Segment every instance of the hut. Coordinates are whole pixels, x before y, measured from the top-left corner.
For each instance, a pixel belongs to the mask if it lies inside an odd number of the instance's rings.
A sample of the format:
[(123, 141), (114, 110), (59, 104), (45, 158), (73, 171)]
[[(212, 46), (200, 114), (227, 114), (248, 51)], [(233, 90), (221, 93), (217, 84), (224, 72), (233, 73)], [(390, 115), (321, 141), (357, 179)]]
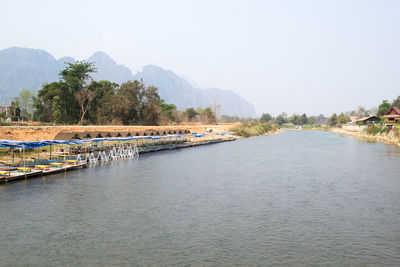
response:
[(80, 136), (76, 133), (61, 132), (56, 135), (54, 139), (57, 140), (73, 140), (80, 139)]
[(81, 136), (83, 137), (81, 138), (88, 139), (92, 138), (92, 132), (82, 132), (78, 134)]
[(383, 116), (385, 119), (386, 125), (388, 126), (392, 126), (399, 122), (400, 122), (400, 110), (398, 107), (392, 106), (387, 113)]
[(366, 117), (361, 118), (356, 121), (357, 125), (370, 125), (380, 121), (380, 118), (378, 117), (374, 114), (371, 115)]

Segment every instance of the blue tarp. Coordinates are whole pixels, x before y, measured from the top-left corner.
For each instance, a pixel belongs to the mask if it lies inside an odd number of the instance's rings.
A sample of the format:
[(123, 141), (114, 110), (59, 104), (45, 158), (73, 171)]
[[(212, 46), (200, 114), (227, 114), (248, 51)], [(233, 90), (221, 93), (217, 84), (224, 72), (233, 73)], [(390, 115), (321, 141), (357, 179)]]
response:
[[(70, 140), (53, 140), (31, 141), (24, 141), (4, 140), (0, 140), (0, 147), (19, 148), (34, 148), (46, 146), (51, 145), (60, 145), (65, 144), (63, 145), (84, 144), (93, 142), (114, 141), (129, 141), (137, 139), (151, 139), (155, 140), (167, 138), (181, 138), (187, 136), (186, 134), (175, 134), (177, 135), (155, 136), (143, 136), (121, 137), (99, 138), (86, 139)], [(196, 133), (192, 133), (192, 136), (200, 138), (211, 134), (213, 133), (202, 133), (200, 134)], [(232, 132), (225, 133), (218, 133), (215, 135), (220, 135), (225, 136), (223, 135), (234, 133)]]

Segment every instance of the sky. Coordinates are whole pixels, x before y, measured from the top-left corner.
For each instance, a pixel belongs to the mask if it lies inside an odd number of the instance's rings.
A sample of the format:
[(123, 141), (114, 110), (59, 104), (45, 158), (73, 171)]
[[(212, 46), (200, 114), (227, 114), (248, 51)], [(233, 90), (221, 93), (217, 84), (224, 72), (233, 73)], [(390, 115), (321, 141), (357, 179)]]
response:
[(134, 74), (148, 64), (157, 65), (189, 78), (204, 88), (216, 87), (233, 91), (253, 104), (258, 114), (266, 112), (276, 115), (282, 112), (315, 115), (354, 110), (360, 105), (369, 108), (378, 106), (384, 99), (392, 100), (400, 94), (400, 0), (323, 0), (282, 0), (268, 1), (244, 0), (240, 1), (230, 0), (192, 0), (101, 1), (75, 1), (39, 0), (33, 1), (1, 0), (0, 49), (16, 46), (46, 50), (56, 58), (70, 56), (80, 60), (89, 58), (95, 51), (104, 51), (119, 64), (127, 65)]

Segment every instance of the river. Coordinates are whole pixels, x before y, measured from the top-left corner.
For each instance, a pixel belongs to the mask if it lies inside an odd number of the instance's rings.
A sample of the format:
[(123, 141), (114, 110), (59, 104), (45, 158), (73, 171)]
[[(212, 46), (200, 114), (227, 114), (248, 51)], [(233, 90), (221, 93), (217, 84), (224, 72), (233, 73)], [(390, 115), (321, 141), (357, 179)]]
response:
[(368, 143), (331, 133), (304, 131), (287, 131), (276, 135), (263, 136), (206, 146), (142, 155), (139, 160), (120, 161), (72, 172), (8, 184), (0, 186), (0, 266), (16, 266), (20, 265), (43, 266), (77, 265), (82, 266), (104, 265), (171, 266), (230, 266), (234, 265), (257, 266), (273, 265), (288, 266), (359, 266), (400, 265), (400, 151), (397, 147), (375, 143)]

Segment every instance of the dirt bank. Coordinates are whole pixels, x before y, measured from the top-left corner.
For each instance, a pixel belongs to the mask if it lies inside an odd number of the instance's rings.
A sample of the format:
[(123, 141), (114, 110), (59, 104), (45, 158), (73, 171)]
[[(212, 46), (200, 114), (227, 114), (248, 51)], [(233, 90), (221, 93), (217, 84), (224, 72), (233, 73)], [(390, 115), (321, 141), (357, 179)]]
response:
[(331, 130), (329, 131), (339, 134), (344, 134), (353, 137), (369, 141), (375, 142), (379, 142), (387, 144), (395, 145), (400, 146), (400, 138), (395, 136), (392, 132), (388, 134), (378, 134), (374, 135), (366, 134), (365, 132), (361, 131), (349, 130), (338, 128), (331, 128)]
[(211, 129), (216, 133), (220, 133), (229, 131), (233, 124), (203, 125), (196, 125), (162, 126), (0, 126), (0, 139), (7, 140), (21, 140), (28, 141), (53, 140), (60, 133), (98, 132), (108, 132), (112, 133), (121, 132), (130, 132), (176, 130), (180, 129), (183, 130), (188, 130), (191, 132), (203, 133)]

